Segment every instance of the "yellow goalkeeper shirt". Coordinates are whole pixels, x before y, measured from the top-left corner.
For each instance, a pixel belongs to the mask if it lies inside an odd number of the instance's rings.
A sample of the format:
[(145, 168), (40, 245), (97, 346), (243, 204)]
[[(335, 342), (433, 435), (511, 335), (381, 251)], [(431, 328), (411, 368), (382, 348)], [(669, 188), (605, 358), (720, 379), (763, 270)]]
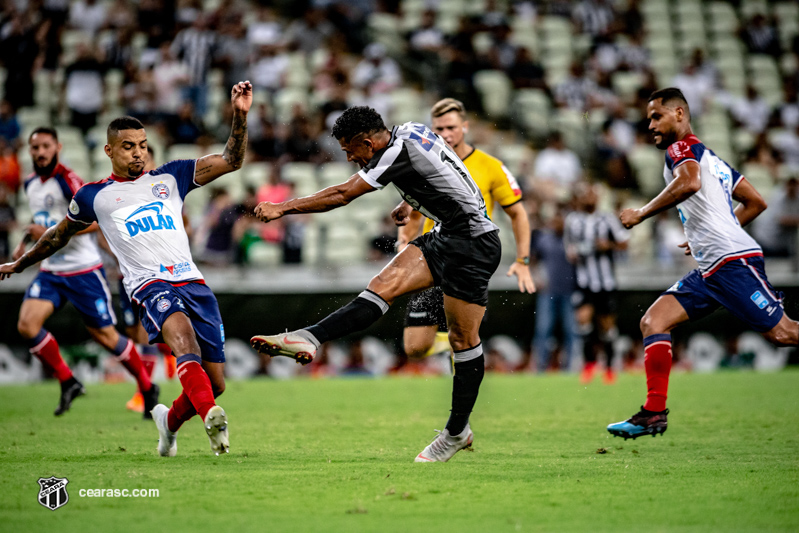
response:
[[(520, 188), (516, 179), (503, 163), (498, 159), (478, 149), (474, 150), (462, 160), (470, 174), (480, 189), (484, 199), (488, 217), (492, 218), (494, 204), (498, 203), (504, 208), (508, 207), (521, 200), (522, 196)], [(426, 233), (434, 227), (434, 222), (426, 218), (422, 231)]]

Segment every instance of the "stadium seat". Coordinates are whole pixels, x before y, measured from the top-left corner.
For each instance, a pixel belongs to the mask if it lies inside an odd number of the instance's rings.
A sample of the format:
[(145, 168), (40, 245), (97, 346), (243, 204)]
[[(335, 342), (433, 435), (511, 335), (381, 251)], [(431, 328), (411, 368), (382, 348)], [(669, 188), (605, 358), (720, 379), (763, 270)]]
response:
[(662, 153), (652, 145), (636, 143), (627, 154), (628, 159), (635, 173), (642, 194), (645, 198), (649, 199), (653, 198), (662, 190), (665, 185), (663, 174), (664, 159)]
[(171, 161), (179, 159), (197, 159), (203, 155), (197, 145), (191, 144), (173, 144), (167, 151), (167, 156), (164, 161)]
[(295, 107), (299, 106), (303, 110), (307, 110), (309, 96), (307, 90), (303, 88), (287, 87), (276, 92), (274, 98), (274, 104), (277, 121), (281, 123), (289, 123), (294, 114)]
[(746, 162), (741, 167), (741, 173), (758, 191), (764, 198), (769, 199), (769, 193), (774, 186), (775, 177), (774, 177), (766, 166), (752, 162)]
[(332, 162), (321, 165), (319, 169), (319, 186), (323, 188), (342, 183), (348, 180), (358, 170), (356, 166), (350, 163), (340, 162)]
[(367, 24), (371, 40), (383, 44), (391, 55), (398, 54), (403, 52), (403, 41), (400, 29), (401, 21), (395, 14), (376, 12), (370, 14), (367, 21)]
[(426, 107), (423, 103), (419, 92), (413, 89), (400, 87), (391, 92), (390, 96), (392, 109), (390, 122), (397, 124), (401, 124), (410, 121), (425, 122), (426, 113), (425, 109)]
[(277, 244), (260, 241), (254, 243), (249, 246), (247, 255), (249, 263), (253, 266), (279, 266), (282, 262), (282, 247)]
[(259, 187), (267, 182), (272, 171), (272, 164), (267, 162), (245, 162), (241, 170), (243, 181), (248, 186)]
[(474, 73), (474, 84), (481, 96), (484, 111), (492, 121), (508, 116), (510, 102), (513, 89), (510, 80), (506, 74), (497, 70), (482, 70)]
[(305, 191), (314, 191), (318, 188), (317, 184), (316, 173), (317, 168), (315, 164), (304, 162), (289, 162), (284, 165), (281, 170), (281, 180), (294, 184), (297, 189), (301, 188)]

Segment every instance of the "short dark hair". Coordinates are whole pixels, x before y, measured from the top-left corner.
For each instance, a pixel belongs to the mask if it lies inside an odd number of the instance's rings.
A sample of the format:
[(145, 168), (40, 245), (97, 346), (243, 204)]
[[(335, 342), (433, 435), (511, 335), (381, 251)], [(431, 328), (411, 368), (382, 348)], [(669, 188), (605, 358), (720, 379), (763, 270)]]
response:
[(370, 135), (387, 129), (380, 114), (372, 108), (365, 106), (355, 106), (349, 108), (340, 115), (335, 122), (332, 131), (332, 136), (337, 139), (343, 139), (347, 144), (355, 137), (360, 134)]
[(29, 136), (28, 141), (30, 141), (34, 135), (39, 134), (46, 134), (50, 135), (54, 138), (57, 143), (58, 137), (57, 131), (53, 128), (49, 127), (38, 127), (33, 130)]
[(110, 145), (113, 138), (116, 137), (119, 132), (125, 130), (135, 130), (144, 129), (143, 123), (137, 119), (131, 116), (123, 116), (112, 120), (107, 129), (107, 141)]
[(685, 109), (686, 113), (690, 115), (690, 110), (686, 98), (680, 89), (675, 87), (669, 87), (655, 91), (651, 94), (648, 100), (650, 102), (661, 98), (662, 105), (667, 105), (675, 101), (676, 101)]

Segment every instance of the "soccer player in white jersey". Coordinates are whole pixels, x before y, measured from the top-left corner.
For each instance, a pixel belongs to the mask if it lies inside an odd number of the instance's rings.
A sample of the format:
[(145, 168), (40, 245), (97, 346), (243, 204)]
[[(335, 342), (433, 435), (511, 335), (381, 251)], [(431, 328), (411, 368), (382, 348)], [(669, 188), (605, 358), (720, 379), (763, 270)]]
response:
[(410, 122), (388, 130), (376, 110), (363, 106), (348, 108), (336, 121), (331, 131), (350, 161), (358, 163), (363, 169), (345, 183), (325, 189), (309, 196), (277, 204), (261, 202), (255, 213), (264, 223), (292, 213), (323, 212), (345, 205), (358, 197), (393, 183), (404, 200), (391, 213), (397, 225), (407, 224), (414, 208), (436, 222), (436, 228), (411, 242), (376, 276), (356, 299), (314, 325), (294, 332), (270, 336), (254, 336), (250, 343), (263, 354), (290, 356), (302, 364), (310, 363), (320, 344), (364, 329), (380, 318), (398, 296), (438, 286), (442, 287), (450, 343), (454, 351), (454, 369), (451, 414), (445, 428), (416, 458), (416, 462), (447, 462), (456, 452), (472, 445), (473, 435), (468, 421), (477, 398), (485, 367), (479, 329), (487, 301), (489, 279), (500, 263), (501, 249), (497, 226), (487, 217), (484, 198), (462, 161), (445, 141), (424, 125)]
[[(630, 228), (671, 207), (677, 207), (688, 241), (683, 245), (699, 264), (699, 268), (689, 273), (660, 296), (644, 315), (640, 324), (644, 340), (648, 396), (640, 411), (628, 420), (608, 425), (608, 432), (629, 439), (666, 432), (667, 424), (666, 398), (672, 358), (671, 331), (682, 323), (700, 319), (722, 306), (777, 346), (794, 346), (799, 344), (799, 322), (792, 320), (783, 312), (782, 293), (774, 290), (767, 280), (761, 248), (742, 228), (766, 208), (766, 202), (745, 178), (703, 144), (692, 132), (689, 107), (682, 92), (674, 87), (655, 91), (650, 97), (647, 108), (649, 127), (658, 148), (666, 150), (664, 176), (667, 186), (659, 195), (642, 208), (623, 210), (619, 217), (625, 227)], [(734, 208), (733, 200), (741, 203)]]
[[(115, 330), (116, 320), (96, 238), (97, 224), (82, 229), (68, 245), (42, 261), (39, 273), (27, 290), (19, 314), (18, 331), (29, 343), (31, 352), (48, 368), (61, 383), (61, 398), (54, 415), (60, 415), (69, 409), (73, 400), (86, 392), (83, 386), (74, 376), (60, 354), (59, 346), (54, 336), (43, 327), (46, 320), (66, 303), (71, 302), (80, 314), (87, 329), (94, 340), (115, 355), (117, 359), (135, 378), (144, 403), (151, 409), (158, 403), (158, 385), (152, 383), (133, 342)], [(59, 162), (61, 146), (55, 129), (42, 127), (34, 130), (29, 137), (29, 148), (34, 170), (25, 182), (25, 188), (34, 221), (26, 228), (24, 237), (14, 252), (13, 260), (23, 256), (27, 243), (37, 240), (67, 214), (68, 206), (83, 182), (73, 171)], [(143, 417), (152, 418), (146, 410)]]
[(163, 456), (173, 456), (177, 453), (176, 434), (181, 425), (198, 413), (202, 419), (214, 453), (227, 453), (229, 446), (226, 412), (214, 401), (224, 390), (224, 331), (216, 300), (193, 261), (181, 215), (183, 200), (189, 192), (241, 167), (247, 143), (247, 115), (252, 103), (252, 85), (248, 82), (240, 82), (232, 88), (233, 121), (231, 134), (222, 154), (209, 155), (197, 160), (172, 161), (148, 173), (143, 172), (147, 159), (147, 135), (142, 125), (136, 118), (124, 117), (112, 121), (108, 128), (108, 143), (104, 150), (111, 160), (113, 173), (108, 179), (83, 186), (72, 199), (67, 216), (46, 232), (31, 250), (15, 262), (0, 265), (0, 280), (27, 267), (64, 247), (73, 236), (96, 221), (120, 264), (126, 291), (139, 308), (139, 315), (151, 342), (165, 342), (177, 357), (178, 374), (183, 390), (170, 409), (160, 403), (151, 411), (159, 432), (158, 453)]

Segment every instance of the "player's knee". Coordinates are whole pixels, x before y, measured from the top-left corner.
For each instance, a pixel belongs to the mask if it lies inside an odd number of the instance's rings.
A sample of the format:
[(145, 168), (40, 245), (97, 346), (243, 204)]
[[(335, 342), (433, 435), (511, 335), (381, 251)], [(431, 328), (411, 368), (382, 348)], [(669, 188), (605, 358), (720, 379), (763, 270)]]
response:
[(664, 333), (661, 326), (652, 314), (648, 310), (641, 319), (639, 324), (640, 330), (644, 337), (659, 333)]
[(473, 347), (480, 343), (479, 335), (477, 332), (467, 331), (460, 328), (450, 326), (448, 337), (451, 346), (454, 351), (462, 351)]
[(19, 333), (23, 338), (28, 339), (33, 339), (39, 332), (42, 327), (30, 321), (20, 318), (17, 324), (17, 329)]
[(429, 349), (431, 345), (428, 346), (422, 343), (416, 341), (412, 341), (406, 340), (404, 343), (404, 347), (405, 353), (409, 358), (414, 359), (419, 359), (423, 358)]

